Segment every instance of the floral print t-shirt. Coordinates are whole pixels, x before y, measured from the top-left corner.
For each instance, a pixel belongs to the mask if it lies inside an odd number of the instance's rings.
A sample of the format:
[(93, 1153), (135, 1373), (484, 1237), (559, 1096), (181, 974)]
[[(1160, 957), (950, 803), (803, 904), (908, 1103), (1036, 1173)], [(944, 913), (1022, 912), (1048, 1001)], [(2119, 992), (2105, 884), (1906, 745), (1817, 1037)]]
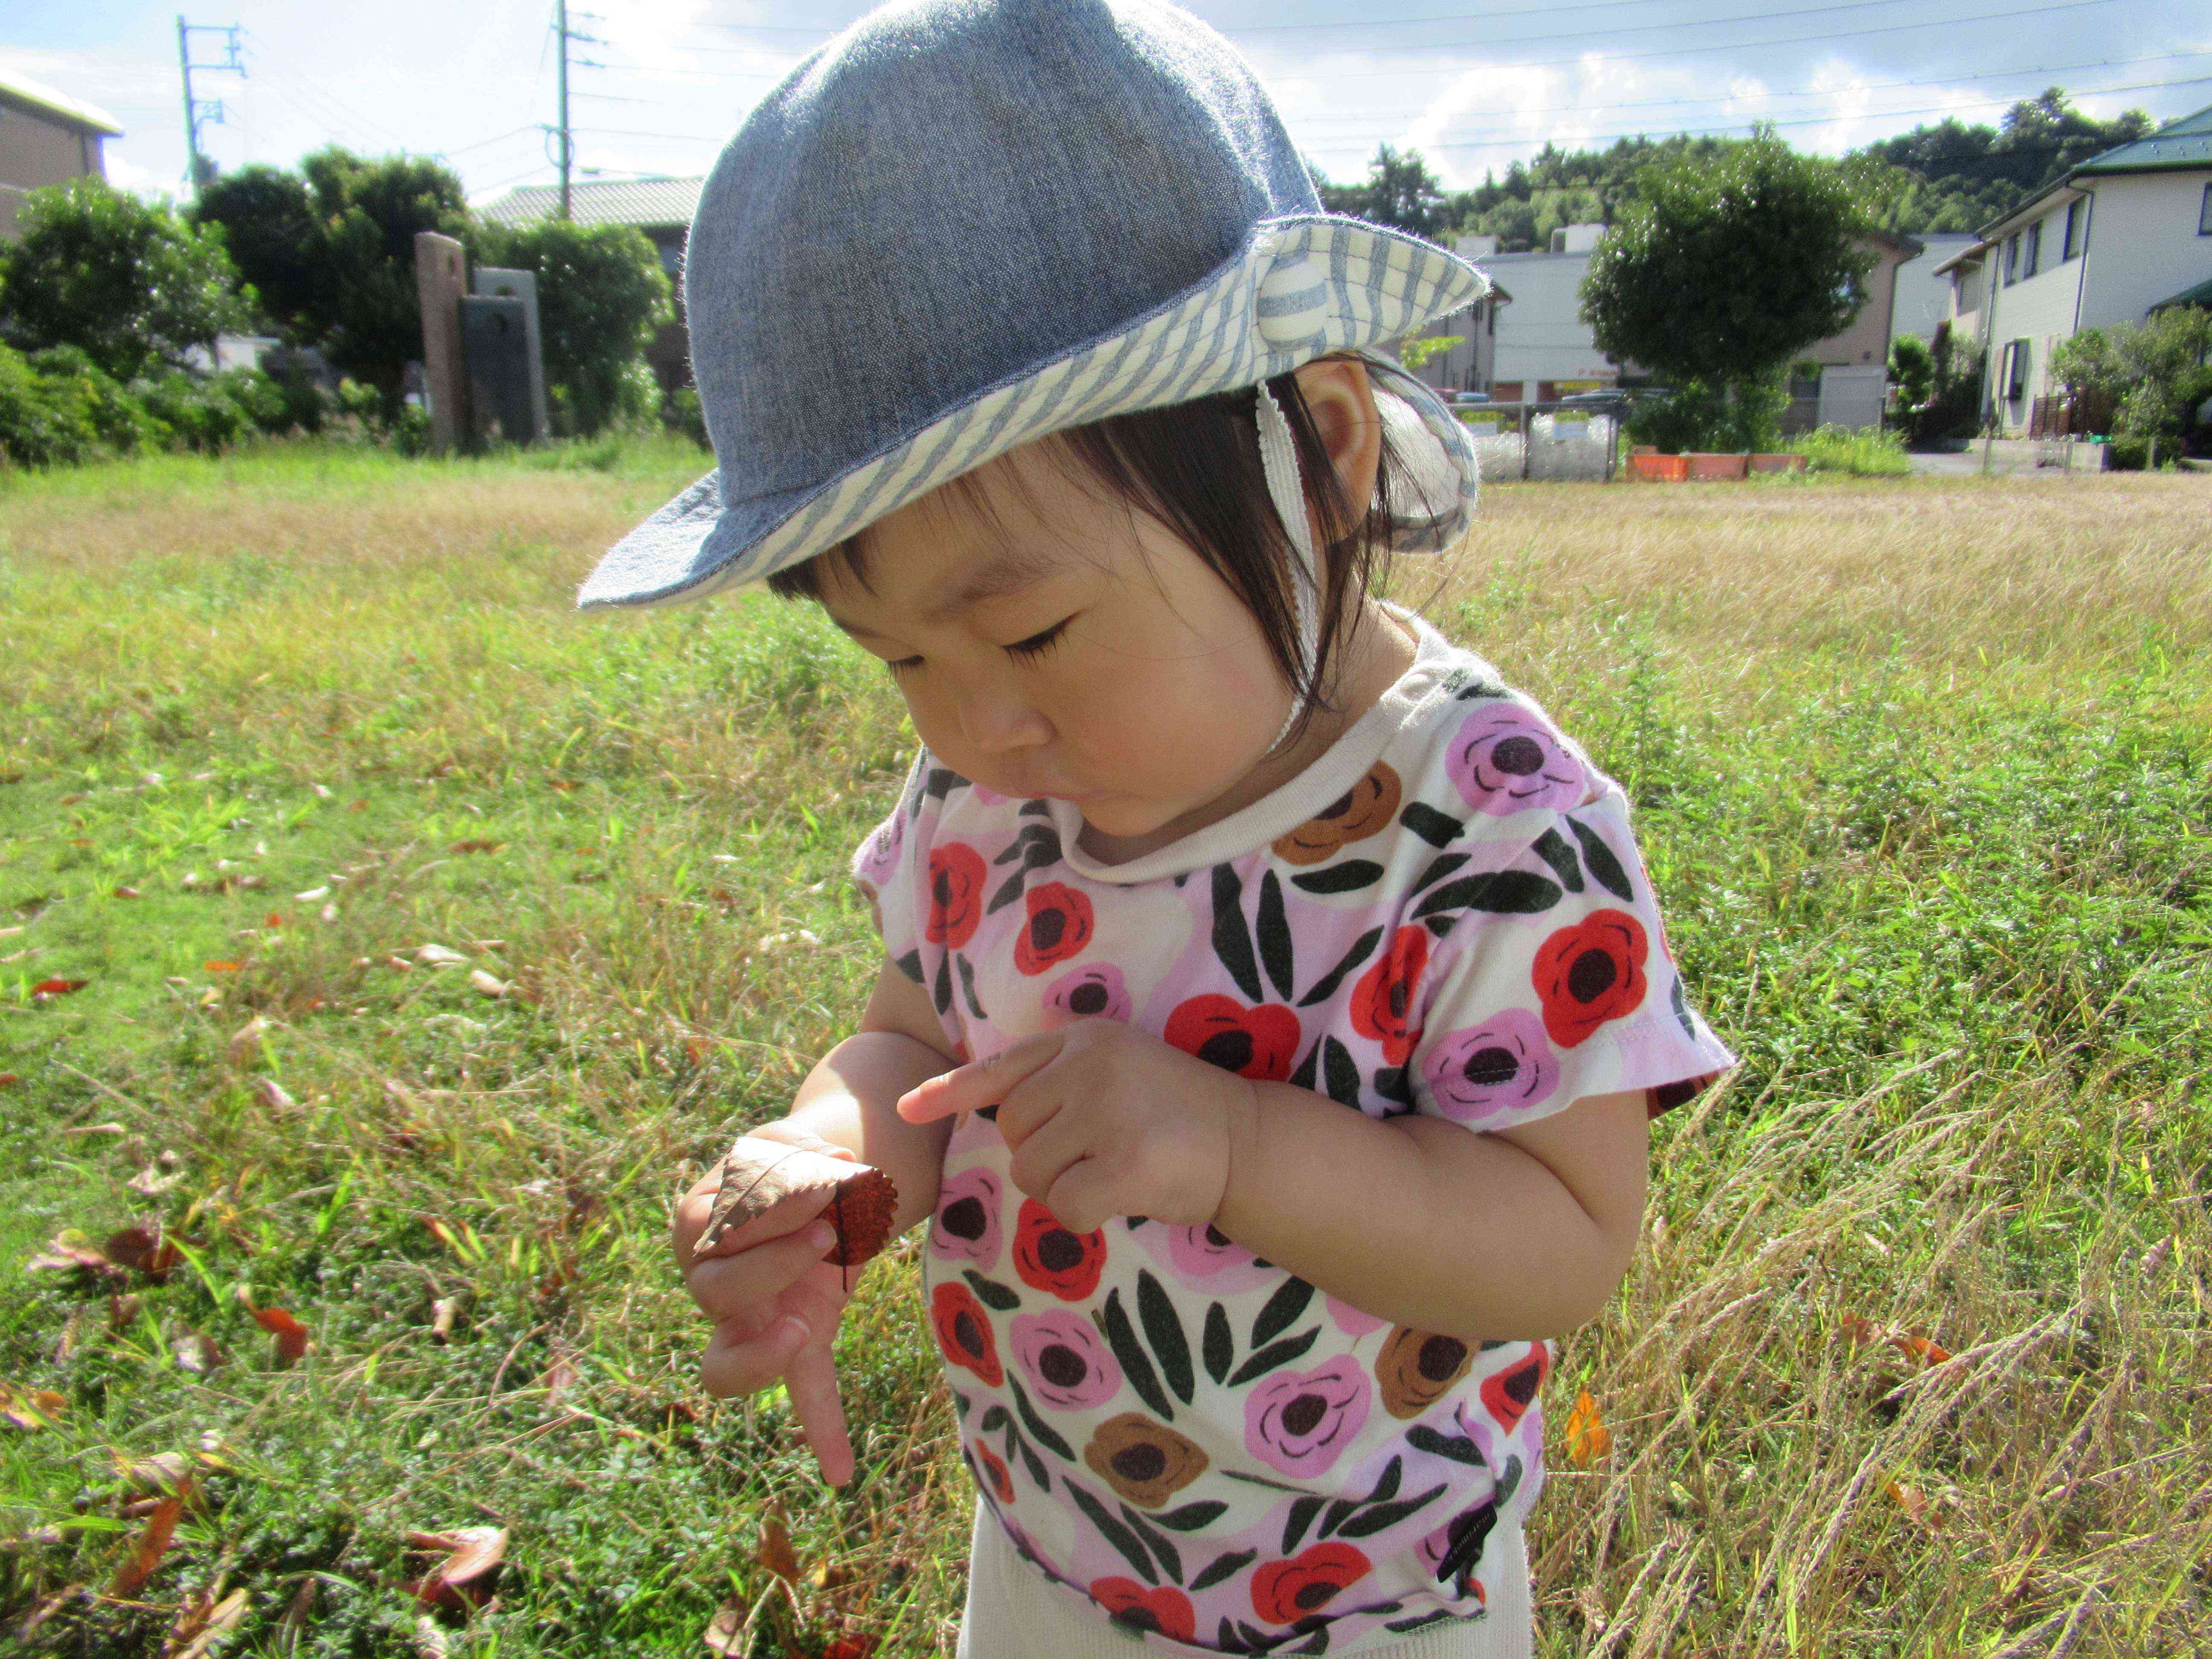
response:
[[(966, 1061), (1077, 1018), (1117, 1018), (1226, 1070), (1308, 1088), (1377, 1119), (1423, 1112), (1484, 1133), (1534, 1121), (1591, 1094), (1644, 1090), (1653, 1115), (1689, 1098), (1735, 1060), (1686, 1005), (1620, 788), (1486, 663), (1392, 605), (1419, 644), (1414, 664), (1316, 763), (1266, 798), (1166, 848), (1111, 866), (1085, 854), (1071, 803), (998, 796), (919, 754), (899, 804), (853, 860), (892, 961), (933, 999), (949, 1052)], [(1069, 1594), (1167, 1652), (1342, 1654), (1485, 1612), (1492, 1527), (1524, 1518), (1541, 1485), (1540, 1387), (1556, 1353), (1549, 1341), (1475, 1342), (1389, 1324), (1255, 1256), (1216, 1231), (1127, 1217), (1079, 1236), (1012, 1182), (1007, 1146), (986, 1111), (957, 1122), (926, 1247), (925, 1293), (978, 1489), (1022, 1559)]]

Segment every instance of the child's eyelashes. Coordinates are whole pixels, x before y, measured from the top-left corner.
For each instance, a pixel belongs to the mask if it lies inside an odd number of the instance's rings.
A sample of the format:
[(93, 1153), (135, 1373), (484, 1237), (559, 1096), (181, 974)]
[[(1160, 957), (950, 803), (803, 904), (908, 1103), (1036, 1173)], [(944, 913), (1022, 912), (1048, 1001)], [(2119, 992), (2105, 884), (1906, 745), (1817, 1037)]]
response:
[[(1038, 661), (1059, 644), (1074, 617), (1073, 614), (1045, 630), (1001, 647), (1015, 660), (1025, 665)], [(919, 669), (925, 661), (921, 655), (886, 660), (886, 666), (895, 678), (902, 678)]]

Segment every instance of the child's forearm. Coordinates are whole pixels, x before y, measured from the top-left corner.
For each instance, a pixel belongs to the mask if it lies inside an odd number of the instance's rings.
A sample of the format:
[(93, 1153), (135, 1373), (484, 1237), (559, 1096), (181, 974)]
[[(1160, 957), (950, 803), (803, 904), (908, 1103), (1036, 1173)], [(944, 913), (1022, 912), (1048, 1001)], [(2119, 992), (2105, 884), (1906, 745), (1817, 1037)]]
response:
[(1419, 1329), (1474, 1339), (1522, 1341), (1563, 1335), (1600, 1312), (1623, 1276), (1637, 1238), (1634, 1226), (1605, 1228), (1544, 1164), (1509, 1140), (1419, 1116), (1376, 1121), (1291, 1084), (1255, 1082), (1239, 1123), (1218, 1228), (1236, 1243), (1368, 1313)]
[(894, 1110), (897, 1097), (922, 1080), (948, 1070), (954, 1063), (933, 1048), (896, 1032), (864, 1031), (848, 1038), (823, 1056), (799, 1086), (787, 1119), (765, 1124), (750, 1133), (769, 1139), (793, 1139), (792, 1128), (848, 1149), (862, 1162), (886, 1172), (898, 1189), (893, 1232), (902, 1232), (934, 1212), (944, 1153), (950, 1122), (911, 1123)]

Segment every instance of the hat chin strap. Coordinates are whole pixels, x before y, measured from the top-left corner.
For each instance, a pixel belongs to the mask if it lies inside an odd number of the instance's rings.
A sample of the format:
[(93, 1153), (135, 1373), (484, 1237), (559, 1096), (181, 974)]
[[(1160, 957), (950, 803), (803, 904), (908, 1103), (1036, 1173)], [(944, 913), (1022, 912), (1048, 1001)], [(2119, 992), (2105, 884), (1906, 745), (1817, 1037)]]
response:
[[(1257, 427), (1260, 452), (1269, 495), (1297, 557), (1291, 586), (1303, 662), (1310, 672), (1316, 660), (1319, 643), (1317, 566), (1315, 544), (1293, 440), (1286, 418), (1267, 384), (1257, 385)], [(1284, 724), (1268, 747), (1270, 754), (1280, 745), (1308, 705), (1309, 696), (1295, 694)]]

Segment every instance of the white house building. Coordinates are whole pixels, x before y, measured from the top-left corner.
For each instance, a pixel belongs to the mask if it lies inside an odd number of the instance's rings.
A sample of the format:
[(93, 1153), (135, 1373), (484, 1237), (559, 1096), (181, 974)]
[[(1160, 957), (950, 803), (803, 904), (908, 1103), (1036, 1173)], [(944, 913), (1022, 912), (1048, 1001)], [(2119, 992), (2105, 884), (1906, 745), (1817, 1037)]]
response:
[(2011, 214), (1984, 228), (1976, 240), (1938, 266), (1952, 283), (1948, 319), (1955, 338), (1973, 343), (1984, 355), (1984, 410), (2004, 435), (2036, 435), (2063, 429), (2067, 416), (2049, 364), (2059, 343), (2082, 329), (2135, 322), (2212, 280), (2212, 106), (2084, 162)]
[(81, 176), (104, 178), (103, 140), (124, 132), (112, 117), (94, 106), (13, 72), (0, 72), (0, 240), (16, 240), (16, 214), (29, 191)]
[(1593, 223), (1566, 226), (1554, 232), (1549, 251), (1469, 255), (1513, 296), (1510, 304), (1496, 313), (1490, 393), (1499, 401), (1543, 401), (1612, 387), (1618, 384), (1623, 368), (1596, 349), (1589, 325), (1580, 319), (1580, 288), (1605, 227)]
[(1893, 311), (1890, 325), (1891, 343), (1905, 335), (1915, 335), (1924, 343), (1931, 343), (1938, 328), (1950, 317), (1951, 281), (1942, 269), (1953, 257), (1974, 245), (1981, 239), (1973, 232), (1922, 232), (1914, 235), (1923, 251), (1896, 267)]

